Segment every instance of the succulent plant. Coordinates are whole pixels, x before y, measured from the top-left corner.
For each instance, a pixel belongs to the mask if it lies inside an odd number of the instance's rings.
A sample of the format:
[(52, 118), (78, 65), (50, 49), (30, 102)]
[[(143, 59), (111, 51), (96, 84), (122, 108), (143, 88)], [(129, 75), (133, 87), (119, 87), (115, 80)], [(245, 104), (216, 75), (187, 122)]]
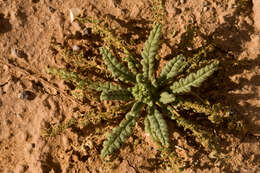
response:
[[(145, 118), (145, 130), (154, 141), (159, 142), (162, 146), (167, 147), (170, 145), (168, 134), (168, 129), (164, 113), (161, 113), (162, 106), (173, 105), (177, 104), (181, 95), (190, 92), (192, 87), (198, 87), (217, 69), (218, 61), (214, 61), (210, 64), (198, 70), (197, 72), (188, 74), (185, 78), (180, 76), (184, 71), (188, 69), (189, 65), (185, 60), (184, 55), (179, 55), (171, 59), (162, 70), (158, 76), (156, 76), (156, 57), (160, 44), (162, 25), (160, 24), (155, 24), (150, 34), (148, 39), (145, 43), (141, 55), (142, 59), (141, 61), (142, 69), (137, 69), (141, 65), (133, 61), (133, 57), (126, 58), (127, 66), (125, 65), (109, 52), (108, 48), (104, 47), (100, 47), (100, 52), (108, 69), (112, 74), (113, 77), (118, 79), (123, 82), (128, 83), (128, 87), (115, 85), (109, 82), (103, 83), (96, 83), (89, 86), (97, 91), (101, 91), (101, 100), (112, 100), (127, 101), (134, 100), (135, 102), (118, 127), (115, 127), (107, 137), (103, 144), (103, 148), (101, 152), (101, 157), (104, 158), (120, 148), (128, 137), (132, 134), (133, 129), (142, 111), (148, 112)], [(188, 123), (179, 116), (174, 116), (177, 123), (184, 126), (183, 124)], [(192, 126), (194, 132), (196, 131), (196, 127)]]

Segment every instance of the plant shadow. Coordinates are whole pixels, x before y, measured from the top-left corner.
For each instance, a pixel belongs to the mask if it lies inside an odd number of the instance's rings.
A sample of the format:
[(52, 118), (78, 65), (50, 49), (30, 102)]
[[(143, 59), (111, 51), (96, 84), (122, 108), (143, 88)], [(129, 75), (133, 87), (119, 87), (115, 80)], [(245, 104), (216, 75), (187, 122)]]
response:
[[(245, 23), (242, 29), (233, 25), (241, 13), (238, 9), (233, 15), (224, 18), (225, 23), (221, 25), (210, 35), (206, 35), (199, 33), (200, 36), (210, 44), (214, 45), (215, 50), (207, 54), (209, 59), (215, 59), (219, 56), (220, 66), (219, 71), (215, 73), (215, 76), (210, 78), (207, 83), (198, 90), (196, 90), (202, 98), (207, 98), (213, 103), (221, 103), (230, 106), (236, 114), (248, 121), (249, 127), (247, 134), (253, 133), (249, 130), (254, 129), (260, 131), (260, 125), (251, 121), (252, 119), (256, 122), (260, 120), (260, 117), (256, 116), (260, 113), (260, 107), (253, 105), (247, 101), (251, 99), (257, 99), (259, 92), (257, 88), (260, 84), (260, 75), (255, 75), (249, 78), (247, 77), (242, 77), (242, 73), (246, 70), (251, 70), (257, 67), (260, 63), (260, 54), (254, 59), (246, 59), (238, 60), (236, 57), (243, 53), (243, 46), (245, 42), (251, 42), (251, 36), (254, 32), (254, 27)], [(122, 34), (120, 35), (123, 40), (127, 42), (131, 41), (133, 35), (137, 35), (137, 39), (134, 39), (134, 43), (137, 44), (143, 43), (149, 35), (149, 30), (151, 22), (146, 20), (136, 20), (132, 19), (127, 21), (122, 20), (112, 15), (107, 15), (113, 20), (117, 22), (121, 27), (126, 29), (126, 34)], [(186, 47), (191, 44), (191, 42), (194, 36), (193, 30), (191, 25), (191, 29), (182, 35), (180, 43), (177, 46), (177, 48), (170, 47), (169, 40), (165, 37), (164, 42), (169, 46), (172, 52), (179, 53), (183, 53), (187, 56), (190, 56), (194, 53), (198, 52), (198, 50), (187, 51)], [(241, 90), (250, 87), (252, 92), (248, 94), (231, 92), (232, 91)], [(86, 136), (91, 133), (92, 127), (84, 130), (85, 131), (79, 135)], [(201, 166), (197, 166), (198, 169), (207, 169), (214, 166), (205, 164)], [(232, 166), (227, 165), (222, 169), (226, 172), (232, 172)], [(230, 79), (233, 75), (241, 75), (236, 83)], [(197, 153), (194, 157), (195, 161), (202, 155)], [(244, 136), (239, 136), (233, 135), (239, 138), (243, 143)], [(247, 11), (248, 15), (250, 15), (252, 11)], [(244, 102), (243, 106), (239, 102)], [(199, 28), (195, 30), (199, 32)], [(226, 145), (228, 145), (226, 141)]]
[[(205, 35), (200, 33), (198, 28), (191, 28), (181, 36), (181, 42), (174, 48), (169, 46), (169, 39), (164, 38), (165, 42), (175, 54), (183, 53), (189, 56), (198, 51), (200, 49), (189, 51), (186, 50), (187, 45), (191, 44), (194, 35), (193, 31), (199, 32), (199, 34), (206, 41), (208, 45), (214, 45), (214, 51), (207, 54), (207, 59), (216, 59), (217, 56), (222, 58), (217, 58), (220, 62), (220, 68), (218, 72), (216, 72), (214, 78), (213, 77), (198, 91), (203, 98), (208, 98), (213, 103), (222, 103), (223, 105), (227, 105), (231, 107), (233, 113), (238, 115), (240, 118), (245, 120), (248, 125), (248, 129), (247, 133), (243, 135), (239, 134), (232, 134), (236, 137), (239, 138), (242, 143), (246, 135), (251, 134), (260, 130), (259, 118), (260, 108), (257, 104), (253, 104), (247, 101), (250, 100), (257, 100), (259, 96), (260, 76), (256, 74), (248, 77), (241, 74), (246, 70), (251, 71), (260, 65), (260, 54), (255, 59), (245, 58), (239, 61), (237, 57), (239, 56), (245, 51), (244, 47), (244, 43), (251, 41), (251, 37), (255, 31), (253, 26), (246, 23), (243, 23), (240, 27), (233, 25), (238, 19), (240, 15), (246, 15), (250, 16), (252, 13), (252, 5), (250, 5), (248, 10), (244, 11), (239, 8), (234, 12), (232, 16), (228, 16), (224, 17), (224, 24), (220, 25), (214, 32), (209, 35)], [(149, 24), (152, 22), (141, 20), (133, 20), (125, 22), (125, 21), (118, 19), (114, 16), (111, 17), (120, 24), (120, 26), (127, 29), (127, 37), (122, 37), (124, 40), (129, 41), (132, 34), (138, 35), (138, 39), (135, 43), (140, 43), (148, 37)], [(233, 172), (231, 166), (226, 165), (223, 169), (226, 172)], [(240, 75), (237, 80), (238, 81), (231, 80), (231, 76)], [(208, 169), (210, 165), (205, 165), (199, 168), (202, 169)], [(243, 92), (244, 90), (248, 90), (249, 87), (251, 92)], [(225, 145), (229, 145), (225, 141)], [(233, 91), (240, 91), (238, 92), (231, 92)], [(142, 26), (138, 27), (135, 26)]]

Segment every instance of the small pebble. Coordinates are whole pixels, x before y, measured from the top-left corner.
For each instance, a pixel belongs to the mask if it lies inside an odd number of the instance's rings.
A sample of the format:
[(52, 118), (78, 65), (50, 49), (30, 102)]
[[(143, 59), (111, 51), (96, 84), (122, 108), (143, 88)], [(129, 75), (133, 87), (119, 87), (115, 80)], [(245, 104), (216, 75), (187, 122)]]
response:
[(174, 29), (171, 33), (171, 36), (174, 37), (179, 33), (175, 30)]
[(18, 98), (20, 99), (29, 100), (33, 100), (36, 96), (33, 92), (26, 90), (24, 91), (23, 91), (18, 94)]
[(89, 36), (91, 33), (91, 28), (84, 28), (82, 32), (83, 34), (83, 36)]
[(15, 58), (25, 58), (26, 60), (27, 56), (22, 50), (19, 50), (15, 48), (11, 50), (11, 56), (13, 56)]
[(73, 161), (75, 162), (79, 160), (79, 157), (76, 155), (74, 154), (71, 156)]
[(51, 13), (54, 13), (56, 11), (53, 7), (49, 6), (49, 9)]
[(79, 51), (80, 49), (81, 48), (77, 45), (73, 45), (72, 48), (73, 51)]
[(209, 7), (205, 6), (203, 9), (204, 13), (205, 12), (209, 10)]
[(181, 13), (182, 12), (181, 9), (177, 8), (173, 8), (175, 7), (172, 8), (167, 10), (168, 14), (169, 12), (169, 17), (173, 17)]
[(237, 5), (236, 4), (232, 4), (231, 7), (233, 9), (237, 8)]
[(81, 10), (78, 8), (72, 8), (69, 10), (70, 20), (72, 23), (75, 19), (77, 17), (81, 14)]
[(63, 144), (64, 147), (67, 148), (68, 148), (68, 147), (70, 144), (68, 137), (67, 138), (64, 134), (61, 138), (61, 140)]
[(179, 133), (177, 132), (175, 132), (173, 133), (174, 139), (179, 139), (181, 137)]
[(116, 6), (116, 1), (114, 0), (108, 0), (108, 3), (110, 7), (115, 8), (116, 8), (117, 4)]
[(168, 171), (172, 170), (173, 168), (169, 166), (167, 166), (166, 169)]
[(202, 3), (203, 7), (210, 5), (209, 4), (209, 2), (207, 1), (203, 1)]
[(141, 140), (139, 139), (135, 139), (134, 142), (135, 145), (141, 144)]
[(134, 5), (130, 14), (130, 15), (132, 18), (136, 18), (140, 13), (140, 8), (136, 5)]
[(254, 22), (250, 17), (246, 17), (245, 20), (245, 22), (249, 25), (253, 25), (254, 23)]
[(8, 71), (9, 69), (10, 68), (6, 65), (3, 65), (3, 69), (4, 71)]
[(94, 147), (94, 145), (92, 141), (91, 140), (87, 140), (85, 144), (86, 147), (89, 147), (89, 149), (93, 149)]
[(187, 1), (184, 0), (180, 0), (180, 3), (183, 4)]
[(16, 114), (17, 118), (23, 119), (24, 118), (23, 114)]

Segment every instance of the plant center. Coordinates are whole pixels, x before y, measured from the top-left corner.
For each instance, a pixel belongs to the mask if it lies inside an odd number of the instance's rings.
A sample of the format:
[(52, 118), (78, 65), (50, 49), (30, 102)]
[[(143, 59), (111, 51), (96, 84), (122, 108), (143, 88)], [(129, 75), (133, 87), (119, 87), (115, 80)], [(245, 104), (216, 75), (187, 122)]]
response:
[(150, 86), (145, 83), (137, 83), (132, 89), (132, 93), (135, 99), (142, 102), (147, 104), (150, 105), (153, 103), (153, 95), (152, 90), (153, 90), (151, 86)]

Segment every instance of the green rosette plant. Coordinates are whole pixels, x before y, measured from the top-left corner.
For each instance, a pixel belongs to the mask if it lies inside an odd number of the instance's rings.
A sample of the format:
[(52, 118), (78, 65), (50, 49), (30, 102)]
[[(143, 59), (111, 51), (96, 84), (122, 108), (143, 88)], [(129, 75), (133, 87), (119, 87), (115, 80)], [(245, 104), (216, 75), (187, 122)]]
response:
[[(184, 78), (182, 74), (189, 68), (189, 63), (186, 62), (184, 55), (179, 55), (171, 59), (161, 71), (157, 77), (156, 74), (156, 56), (160, 46), (162, 25), (160, 24), (155, 24), (150, 34), (148, 39), (145, 43), (141, 55), (142, 59), (140, 64), (136, 63), (139, 61), (133, 61), (133, 57), (125, 58), (127, 62), (127, 66), (120, 61), (105, 47), (100, 47), (100, 52), (103, 58), (104, 62), (114, 78), (126, 83), (132, 87), (119, 86), (109, 82), (103, 83), (97, 83), (88, 86), (94, 89), (101, 92), (100, 100), (135, 101), (131, 109), (126, 115), (117, 128), (116, 126), (107, 137), (103, 144), (103, 148), (101, 152), (101, 156), (103, 159), (117, 150), (124, 144), (126, 140), (132, 133), (135, 125), (142, 112), (146, 112), (146, 116), (144, 120), (146, 134), (147, 132), (153, 141), (155, 141), (164, 147), (168, 147), (170, 144), (167, 124), (165, 118), (170, 118), (176, 121), (178, 125), (190, 130), (199, 138), (203, 146), (214, 149), (211, 138), (206, 131), (202, 130), (191, 122), (181, 117), (173, 107), (183, 102), (182, 94), (189, 93), (193, 87), (198, 87), (210, 76), (217, 70), (218, 65), (218, 61), (214, 61), (193, 73), (188, 74)], [(168, 115), (169, 111), (171, 111), (171, 115)]]

